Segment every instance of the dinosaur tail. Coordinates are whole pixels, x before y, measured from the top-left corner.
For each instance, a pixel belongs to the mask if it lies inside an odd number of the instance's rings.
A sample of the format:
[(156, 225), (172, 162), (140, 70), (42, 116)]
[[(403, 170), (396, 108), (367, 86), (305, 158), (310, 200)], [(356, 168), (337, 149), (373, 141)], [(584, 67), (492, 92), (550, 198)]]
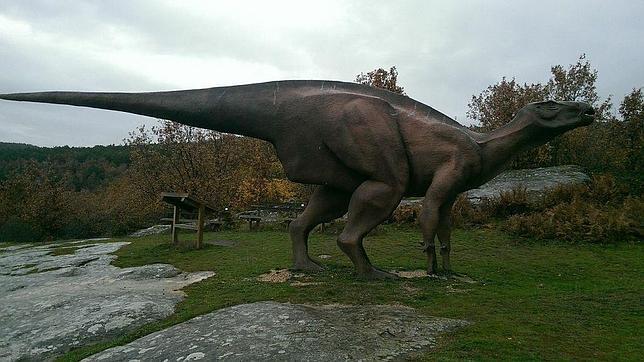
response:
[[(187, 125), (219, 131), (244, 135), (271, 141), (271, 130), (265, 122), (270, 120), (271, 112), (271, 104), (267, 104), (271, 95), (262, 89), (250, 89), (242, 87), (224, 87), (179, 91), (140, 93), (75, 92), (64, 92), (58, 91), (48, 92), (26, 93), (0, 94), (0, 99), (16, 101), (22, 101), (80, 106), (110, 110), (120, 111), (174, 121)], [(251, 102), (239, 102), (245, 100), (250, 98)]]

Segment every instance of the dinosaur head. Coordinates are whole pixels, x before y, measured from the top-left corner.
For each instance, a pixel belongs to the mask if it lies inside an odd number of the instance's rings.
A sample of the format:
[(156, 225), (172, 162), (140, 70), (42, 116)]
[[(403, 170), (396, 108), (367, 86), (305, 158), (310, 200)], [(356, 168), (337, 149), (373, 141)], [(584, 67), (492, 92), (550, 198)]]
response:
[(531, 103), (524, 107), (524, 111), (531, 115), (533, 120), (536, 125), (551, 130), (564, 132), (578, 127), (590, 125), (594, 121), (595, 111), (589, 104), (581, 102), (563, 101), (550, 101)]

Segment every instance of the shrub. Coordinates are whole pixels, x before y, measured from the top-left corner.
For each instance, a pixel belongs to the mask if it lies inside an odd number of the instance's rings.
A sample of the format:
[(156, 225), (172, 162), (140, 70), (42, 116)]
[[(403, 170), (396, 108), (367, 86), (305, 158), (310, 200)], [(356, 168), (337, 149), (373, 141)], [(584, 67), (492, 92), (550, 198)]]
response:
[(620, 206), (598, 206), (586, 200), (576, 198), (571, 202), (565, 202), (541, 212), (524, 215), (515, 215), (511, 217), (503, 224), (503, 228), (516, 235), (546, 239), (557, 239), (572, 242), (583, 241), (601, 243), (611, 243), (630, 240), (641, 240), (644, 235), (642, 230), (644, 210), (644, 201), (640, 198), (628, 198)]
[(641, 239), (644, 213), (644, 205), (641, 196), (633, 197), (628, 197), (625, 189), (617, 183), (612, 175), (602, 174), (593, 176), (589, 185), (561, 185), (545, 193), (541, 199), (533, 208), (533, 213), (513, 215), (503, 224), (503, 228), (516, 235), (546, 239), (557, 239), (571, 242), (580, 241), (603, 243)]
[(37, 226), (32, 225), (15, 217), (12, 217), (1, 225), (0, 226), (0, 242), (39, 242), (45, 237), (45, 233)]
[(487, 199), (483, 199), (479, 204), (475, 205), (462, 194), (458, 197), (452, 209), (452, 225), (460, 227), (464, 227), (487, 224), (497, 219), (505, 218), (511, 215), (526, 213), (533, 209), (534, 205), (530, 203), (528, 194), (525, 188), (519, 188), (513, 190), (502, 192), (499, 196)]
[(599, 174), (594, 176), (593, 174), (587, 196), (589, 200), (597, 204), (618, 203), (624, 200), (626, 193), (623, 185), (618, 185), (614, 177), (609, 174)]
[(420, 214), (422, 207), (422, 203), (410, 203), (401, 205), (394, 211), (390, 219), (391, 222), (399, 224), (411, 224), (416, 223)]
[[(463, 195), (460, 195), (457, 199), (452, 209), (452, 224), (456, 227), (467, 227), (477, 225), (481, 225), (489, 223), (492, 219), (491, 215), (482, 208), (474, 205)], [(489, 202), (489, 200), (484, 200), (483, 203)]]
[(521, 214), (528, 212), (533, 208), (529, 200), (527, 191), (524, 186), (512, 190), (501, 192), (499, 196), (483, 201), (480, 206), (482, 212), (488, 214), (490, 218), (504, 218), (510, 216), (510, 215)]
[(589, 193), (589, 186), (584, 184), (561, 184), (544, 193), (534, 208), (538, 210), (544, 210), (553, 207), (562, 203), (570, 203), (576, 198), (583, 197)]

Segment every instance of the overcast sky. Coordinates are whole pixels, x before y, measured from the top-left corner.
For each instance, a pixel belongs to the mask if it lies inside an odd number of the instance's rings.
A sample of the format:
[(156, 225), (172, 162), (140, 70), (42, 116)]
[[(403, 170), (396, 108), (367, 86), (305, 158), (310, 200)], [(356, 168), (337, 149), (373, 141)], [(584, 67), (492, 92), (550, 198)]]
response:
[[(612, 93), (617, 102), (633, 88), (644, 86), (643, 46), (644, 32), (644, 1), (373, 1), (277, 1), (103, 0), (0, 0), (0, 93), (49, 90), (144, 91), (198, 88), (287, 79), (324, 79), (353, 81), (358, 73), (395, 64), (399, 72), (399, 82), (410, 96), (439, 110), (463, 123), (469, 123), (465, 116), (469, 98), (504, 77), (516, 77), (519, 82), (546, 82), (551, 65), (574, 63), (583, 52), (599, 72), (598, 88), (602, 97)], [(0, 141), (28, 143), (44, 146), (67, 145), (119, 144), (137, 125), (156, 122), (147, 117), (75, 107), (0, 101)]]

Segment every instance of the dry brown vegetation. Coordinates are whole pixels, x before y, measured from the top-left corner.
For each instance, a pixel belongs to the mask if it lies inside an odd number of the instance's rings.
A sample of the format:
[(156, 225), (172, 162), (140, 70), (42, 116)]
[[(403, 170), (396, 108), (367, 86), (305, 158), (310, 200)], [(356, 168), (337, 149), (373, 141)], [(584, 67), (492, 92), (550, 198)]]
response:
[[(477, 205), (472, 204), (466, 197), (462, 196), (457, 200), (452, 211), (453, 224), (462, 228), (486, 226), (498, 226), (514, 235), (542, 239), (553, 239), (572, 242), (612, 243), (622, 241), (635, 241), (644, 239), (644, 200), (639, 196), (630, 195), (616, 183), (611, 175), (599, 175), (593, 177), (589, 185), (562, 185), (547, 191), (537, 199), (530, 199), (525, 189), (519, 188), (502, 193), (497, 197), (486, 199)], [(416, 223), (421, 207), (420, 203), (398, 207), (391, 219), (398, 223)]]
[(563, 186), (546, 193), (541, 201), (529, 212), (513, 215), (503, 222), (502, 227), (513, 234), (541, 239), (554, 239), (572, 242), (584, 241), (598, 243), (612, 243), (622, 241), (635, 241), (644, 239), (644, 201), (641, 196), (634, 196), (626, 195), (616, 185), (612, 176), (603, 175), (594, 177), (590, 185), (574, 186)]

